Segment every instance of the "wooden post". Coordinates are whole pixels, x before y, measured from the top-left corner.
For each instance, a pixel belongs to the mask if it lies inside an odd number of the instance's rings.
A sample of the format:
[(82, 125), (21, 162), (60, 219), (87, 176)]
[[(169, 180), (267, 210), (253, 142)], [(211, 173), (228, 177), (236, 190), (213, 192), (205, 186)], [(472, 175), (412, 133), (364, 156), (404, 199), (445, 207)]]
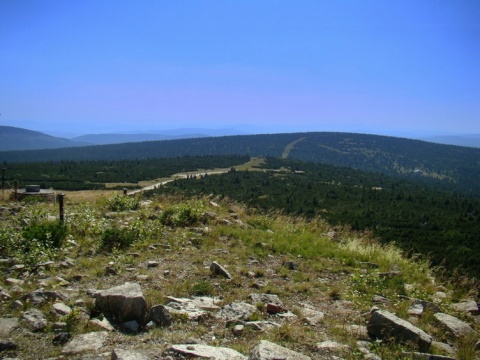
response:
[(62, 193), (61, 192), (58, 196), (59, 202), (59, 221), (63, 223), (65, 219), (64, 212), (64, 199), (65, 195)]
[(18, 199), (18, 180), (15, 180), (14, 185), (14, 200), (17, 201)]
[(123, 194), (126, 195), (127, 195), (127, 190), (129, 189), (125, 188), (123, 190)]

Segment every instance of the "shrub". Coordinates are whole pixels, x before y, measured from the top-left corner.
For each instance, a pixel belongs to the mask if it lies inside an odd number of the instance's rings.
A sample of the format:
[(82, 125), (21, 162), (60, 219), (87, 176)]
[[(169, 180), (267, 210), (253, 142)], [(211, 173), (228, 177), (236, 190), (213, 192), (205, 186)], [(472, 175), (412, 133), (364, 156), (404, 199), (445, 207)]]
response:
[(186, 204), (178, 205), (166, 208), (163, 212), (160, 217), (160, 222), (164, 225), (174, 227), (180, 227), (189, 226), (193, 225), (199, 221), (199, 213), (194, 209), (190, 206)]
[(123, 249), (128, 247), (135, 241), (137, 237), (137, 233), (133, 231), (126, 229), (111, 228), (104, 230), (101, 236), (101, 248), (106, 250), (119, 249)]
[(192, 294), (196, 296), (209, 296), (213, 295), (213, 289), (212, 285), (209, 282), (202, 280), (197, 283), (198, 284), (193, 285), (192, 290)]
[(107, 200), (107, 207), (112, 211), (117, 211), (134, 210), (138, 209), (139, 205), (139, 199), (138, 197), (134, 197), (117, 194)]
[(28, 242), (35, 240), (45, 247), (50, 247), (59, 248), (62, 246), (67, 234), (67, 230), (66, 225), (59, 221), (50, 222), (52, 221), (42, 221), (44, 222), (34, 223), (29, 225), (23, 230), (22, 235), (24, 239)]

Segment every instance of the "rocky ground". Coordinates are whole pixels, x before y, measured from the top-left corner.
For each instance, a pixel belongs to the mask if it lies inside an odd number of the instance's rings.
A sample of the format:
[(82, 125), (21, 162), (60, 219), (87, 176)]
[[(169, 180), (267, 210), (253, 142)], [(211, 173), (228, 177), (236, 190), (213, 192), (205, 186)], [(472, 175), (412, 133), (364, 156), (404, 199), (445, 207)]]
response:
[[(55, 252), (44, 254), (38, 253), (34, 259), (3, 246), (0, 264), (4, 275), (1, 282), (0, 351), (2, 358), (33, 359), (263, 359), (477, 359), (477, 319), (479, 311), (473, 290), (460, 292), (449, 284), (439, 285), (422, 263), (417, 263), (399, 256), (392, 248), (383, 248), (365, 234), (355, 234), (346, 229), (332, 228), (322, 221), (308, 222), (276, 214), (267, 216), (230, 202), (202, 199), (185, 203), (198, 214), (188, 226), (179, 222), (166, 225), (162, 213), (175, 208), (180, 200), (164, 198), (142, 201), (140, 209), (112, 212), (104, 201), (96, 204), (67, 204), (68, 235), (63, 246)], [(54, 221), (56, 209), (54, 205), (5, 203), (0, 209), (3, 240), (35, 221)], [(122, 249), (101, 247), (99, 238), (106, 227), (137, 230), (137, 238), (131, 246)]]

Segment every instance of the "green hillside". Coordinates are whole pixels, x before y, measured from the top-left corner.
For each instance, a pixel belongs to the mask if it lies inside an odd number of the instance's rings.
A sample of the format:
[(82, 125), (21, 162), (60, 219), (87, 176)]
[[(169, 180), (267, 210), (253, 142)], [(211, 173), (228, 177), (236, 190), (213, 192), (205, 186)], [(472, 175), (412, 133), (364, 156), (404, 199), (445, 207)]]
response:
[(60, 152), (52, 150), (13, 152), (0, 152), (0, 161), (5, 163), (21, 162), (106, 160), (104, 161), (133, 160), (187, 156), (238, 155), (286, 158), (355, 168), (360, 170), (386, 174), (421, 181), (476, 197), (480, 197), (480, 184), (477, 180), (480, 169), (480, 149), (438, 144), (400, 138), (373, 135), (342, 133), (316, 133), (272, 134), (218, 137), (134, 143), (64, 149)]

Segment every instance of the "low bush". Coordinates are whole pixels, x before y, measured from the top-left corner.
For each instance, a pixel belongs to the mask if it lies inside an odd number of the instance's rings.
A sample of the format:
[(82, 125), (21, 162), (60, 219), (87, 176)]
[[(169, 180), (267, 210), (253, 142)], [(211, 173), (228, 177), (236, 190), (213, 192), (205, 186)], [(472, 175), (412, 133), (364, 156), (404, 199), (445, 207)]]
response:
[(22, 236), (27, 242), (35, 240), (45, 247), (50, 247), (59, 248), (62, 246), (65, 239), (67, 235), (67, 228), (63, 222), (57, 221), (45, 221), (37, 223), (33, 223), (27, 226), (22, 232)]
[(138, 209), (139, 205), (139, 199), (138, 197), (134, 197), (123, 195), (117, 194), (107, 200), (107, 207), (112, 211), (119, 211), (134, 210)]
[(200, 215), (198, 211), (189, 205), (185, 204), (180, 204), (182, 205), (178, 205), (166, 208), (163, 212), (160, 217), (160, 222), (164, 225), (174, 227), (179, 227), (190, 226), (195, 224), (199, 221)]
[(105, 250), (120, 249), (124, 249), (130, 246), (138, 237), (137, 233), (133, 231), (128, 229), (109, 228), (104, 230), (101, 236), (101, 248)]

